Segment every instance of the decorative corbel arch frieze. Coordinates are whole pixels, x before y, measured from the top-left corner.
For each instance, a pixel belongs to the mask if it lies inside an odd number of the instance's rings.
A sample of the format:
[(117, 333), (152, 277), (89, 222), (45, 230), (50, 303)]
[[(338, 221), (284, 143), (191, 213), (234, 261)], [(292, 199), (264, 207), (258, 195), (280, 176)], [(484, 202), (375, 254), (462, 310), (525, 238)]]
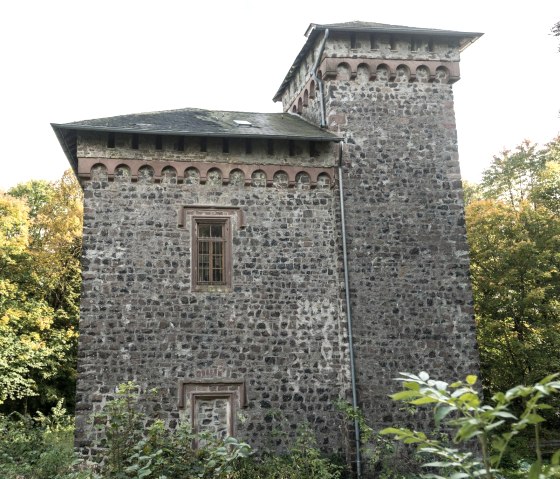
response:
[[(303, 186), (311, 188), (326, 188), (334, 186), (335, 174), (335, 168), (329, 168), (286, 165), (252, 164), (238, 164), (211, 162), (199, 162), (156, 160), (143, 160), (112, 158), (79, 158), (78, 167), (78, 176), (81, 180), (102, 181), (113, 181), (117, 178), (121, 181), (162, 183), (169, 182), (188, 185), (194, 185), (198, 184), (212, 186), (230, 185), (234, 186), (285, 187), (299, 187)], [(302, 183), (297, 177), (303, 172), (309, 177), (309, 182)], [(97, 171), (102, 171), (102, 179), (96, 176)]]

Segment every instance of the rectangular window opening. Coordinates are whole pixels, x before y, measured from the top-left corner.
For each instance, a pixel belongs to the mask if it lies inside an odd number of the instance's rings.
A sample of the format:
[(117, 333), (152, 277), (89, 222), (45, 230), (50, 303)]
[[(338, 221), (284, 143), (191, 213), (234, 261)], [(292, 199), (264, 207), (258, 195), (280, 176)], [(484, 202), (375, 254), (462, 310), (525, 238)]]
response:
[(267, 153), (270, 157), (271, 156), (274, 154), (274, 143), (272, 139), (268, 139), (267, 142)]
[(139, 135), (137, 134), (133, 134), (131, 140), (131, 148), (135, 150), (138, 150), (139, 148)]
[(200, 152), (207, 152), (207, 140), (205, 137), (201, 137), (200, 140)]
[(229, 153), (229, 139), (225, 138), (223, 139), (222, 140), (222, 152), (225, 153)]
[(162, 150), (163, 148), (163, 140), (161, 135), (156, 135), (155, 140), (155, 149), (158, 150)]
[(179, 137), (177, 137), (174, 145), (174, 149), (177, 151), (184, 151), (185, 147), (185, 138), (181, 136)]
[(194, 223), (193, 250), (193, 284), (196, 290), (210, 290), (214, 287), (228, 287), (230, 284), (231, 270), (230, 265), (231, 246), (230, 231), (230, 218), (217, 219), (209, 218), (195, 218)]
[(394, 51), (397, 50), (397, 44), (396, 40), (392, 35), (390, 38), (390, 50)]
[(430, 38), (428, 44), (428, 51), (430, 52), (434, 52), (434, 42), (432, 38)]
[(245, 142), (245, 153), (248, 154), (252, 154), (252, 140), (250, 139), (246, 139)]
[(309, 144), (309, 151), (310, 157), (315, 157), (319, 156), (319, 154), (317, 148), (316, 142), (312, 141), (310, 141)]
[(293, 140), (289, 140), (288, 145), (289, 152), (289, 156), (295, 156), (295, 143)]
[(107, 148), (115, 148), (115, 133), (108, 133), (107, 140)]
[(377, 38), (374, 34), (370, 34), (370, 49), (375, 50), (379, 49)]
[(352, 49), (356, 49), (356, 35), (355, 33), (351, 33), (350, 36), (350, 48)]

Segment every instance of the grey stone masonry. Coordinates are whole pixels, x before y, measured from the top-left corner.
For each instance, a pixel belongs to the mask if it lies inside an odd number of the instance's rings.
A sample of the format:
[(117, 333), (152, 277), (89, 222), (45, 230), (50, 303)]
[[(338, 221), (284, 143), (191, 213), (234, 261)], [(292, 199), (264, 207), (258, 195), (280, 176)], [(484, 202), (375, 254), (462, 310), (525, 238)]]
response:
[[(189, 401), (196, 402), (191, 390), (203, 395), (222, 390), (225, 396), (234, 395), (231, 432), (261, 449), (272, 441), (273, 431), (283, 430), (287, 437), (276, 448), (287, 448), (299, 425), (309, 422), (317, 431), (321, 447), (344, 453), (345, 441), (334, 405), (337, 400), (347, 398), (349, 377), (344, 316), (341, 312), (338, 249), (333, 169), (319, 168), (316, 177), (313, 168), (294, 167), (294, 181), (289, 186), (289, 166), (278, 164), (259, 182), (250, 178), (225, 184), (222, 172), (212, 181), (209, 172), (205, 183), (190, 180), (179, 166), (170, 179), (153, 171), (162, 171), (161, 164), (194, 164), (201, 170), (227, 171), (228, 163), (205, 165), (185, 152), (183, 159), (170, 152), (171, 158), (154, 159), (155, 151), (145, 150), (143, 159), (119, 160), (120, 166), (111, 167), (115, 150), (103, 150), (99, 136), (87, 135), (79, 147), (80, 152), (95, 151), (95, 160), (80, 155), (80, 164), (90, 165), (91, 173), (81, 173), (85, 197), (84, 222), (83, 290), (81, 306), (77, 416), (77, 444), (84, 455), (96, 456), (98, 438), (89, 423), (91, 413), (100, 411), (119, 383), (135, 380), (145, 391), (156, 387), (158, 395), (145, 403), (146, 411), (164, 420), (172, 429), (180, 419), (190, 420)], [(192, 286), (192, 215), (224, 213), (232, 222), (232, 288), (227, 292), (194, 292)], [(198, 384), (202, 377), (207, 383), (242, 382), (246, 391), (246, 404), (242, 406), (236, 387), (210, 388)], [(334, 162), (329, 150), (325, 157), (318, 157), (316, 163), (324, 167)], [(252, 161), (263, 171), (268, 167), (257, 152)], [(223, 408), (223, 402), (209, 399), (197, 405), (219, 404)], [(240, 173), (257, 166), (236, 164)], [(141, 175), (139, 164), (152, 169), (145, 177)], [(186, 393), (177, 385), (195, 383)]]
[[(393, 36), (393, 46), (388, 46), (389, 35), (378, 37), (382, 43), (372, 48), (369, 35), (357, 33), (355, 48), (350, 49), (351, 33), (335, 31), (327, 40), (320, 64), (325, 117), (328, 129), (346, 138), (342, 158), (351, 302), (359, 404), (370, 423), (375, 429), (405, 420), (387, 395), (399, 388), (393, 380), (401, 371), (414, 372), (424, 370), (435, 376), (449, 381), (479, 371), (472, 303), (462, 188), (458, 159), (452, 85), (458, 78), (459, 47), (448, 40), (423, 38), (415, 43), (410, 36)], [(311, 121), (319, 122), (321, 103), (317, 94), (301, 109), (298, 102), (313, 80), (310, 75), (295, 75), (282, 98), (285, 110), (298, 111)]]

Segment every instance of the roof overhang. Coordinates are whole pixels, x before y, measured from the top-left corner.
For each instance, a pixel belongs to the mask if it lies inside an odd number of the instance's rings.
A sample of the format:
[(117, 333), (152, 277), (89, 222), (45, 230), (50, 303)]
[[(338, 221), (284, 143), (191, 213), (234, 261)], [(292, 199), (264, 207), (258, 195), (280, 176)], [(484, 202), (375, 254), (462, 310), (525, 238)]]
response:
[[(299, 116), (288, 113), (270, 113), (217, 112), (195, 109), (186, 109), (166, 112), (157, 112), (145, 114), (120, 116), (65, 124), (50, 123), (71, 166), (76, 172), (78, 166), (77, 147), (79, 132), (119, 133), (128, 134), (197, 137), (266, 139), (323, 142), (341, 142), (343, 138), (309, 123)], [(222, 123), (209, 124), (209, 129), (184, 129), (173, 126), (166, 129), (154, 125), (131, 123), (143, 115), (149, 115), (152, 119), (160, 114), (165, 126), (165, 115), (179, 115), (184, 114), (206, 118), (218, 118)], [(233, 117), (247, 118), (252, 119), (252, 128), (244, 125), (231, 126), (236, 120), (230, 121)], [(212, 126), (216, 126), (215, 131), (211, 130)], [(225, 116), (228, 121), (223, 121)]]

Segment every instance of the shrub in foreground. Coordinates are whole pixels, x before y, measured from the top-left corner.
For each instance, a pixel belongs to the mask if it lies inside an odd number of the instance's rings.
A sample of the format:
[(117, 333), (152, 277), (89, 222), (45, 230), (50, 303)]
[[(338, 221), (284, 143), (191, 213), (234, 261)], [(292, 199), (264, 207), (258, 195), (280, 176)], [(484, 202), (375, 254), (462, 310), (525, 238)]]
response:
[[(436, 425), (442, 425), (454, 433), (451, 445), (429, 437), (425, 433), (404, 428), (392, 427), (382, 430), (380, 434), (391, 435), (401, 443), (414, 445), (419, 454), (435, 459), (422, 465), (432, 472), (423, 477), (439, 479), (461, 479), (472, 478), (495, 479), (503, 477), (502, 462), (514, 439), (530, 428), (534, 430), (534, 456), (519, 466), (524, 469), (519, 476), (531, 479), (560, 478), (560, 450), (555, 452), (547, 464), (543, 459), (541, 440), (541, 425), (545, 420), (540, 412), (551, 407), (542, 401), (560, 392), (560, 381), (557, 374), (548, 376), (533, 386), (517, 386), (504, 393), (495, 393), (490, 404), (483, 404), (475, 387), (478, 377), (470, 375), (463, 381), (458, 381), (451, 384), (430, 378), (426, 371), (419, 374), (401, 373), (402, 391), (392, 395), (393, 399), (417, 408), (425, 406), (432, 407)], [(523, 404), (522, 413), (517, 416), (512, 413), (514, 404)], [(478, 444), (473, 447), (473, 440)]]

